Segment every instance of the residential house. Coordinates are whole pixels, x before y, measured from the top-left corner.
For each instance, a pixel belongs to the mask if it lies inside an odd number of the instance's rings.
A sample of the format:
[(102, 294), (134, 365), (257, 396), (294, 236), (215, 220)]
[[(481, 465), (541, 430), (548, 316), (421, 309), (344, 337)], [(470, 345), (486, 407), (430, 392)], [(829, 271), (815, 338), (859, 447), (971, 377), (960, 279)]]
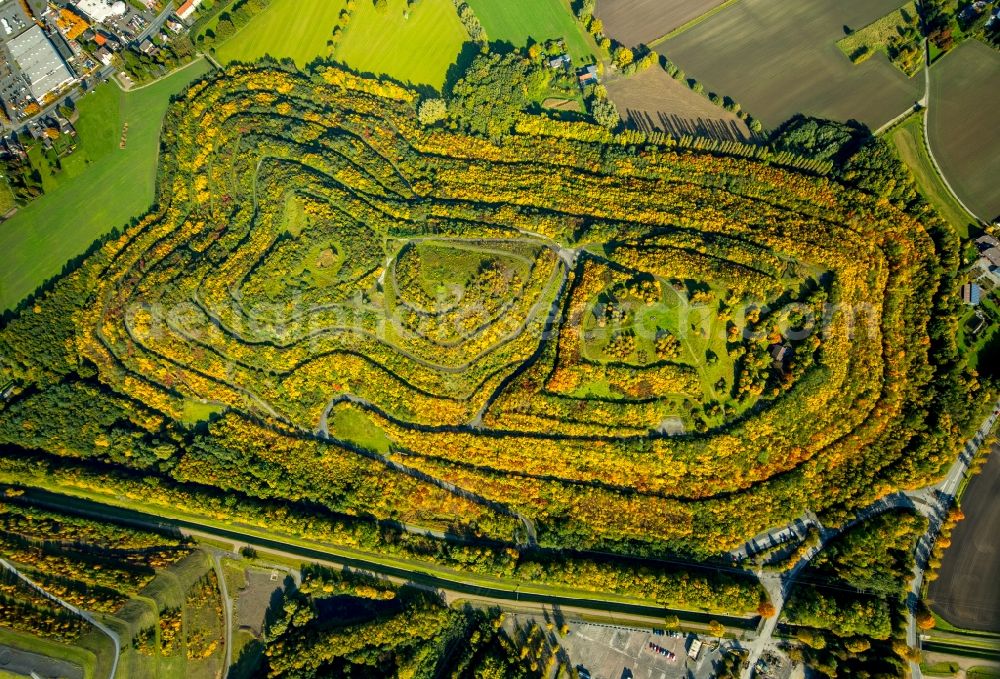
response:
[(548, 64), (550, 68), (558, 70), (556, 69), (567, 67), (571, 64), (571, 58), (566, 54), (562, 54), (560, 55), (549, 59)]
[(185, 21), (190, 18), (200, 4), (201, 4), (201, 0), (185, 0), (185, 2), (177, 9), (176, 14), (180, 19)]
[(599, 80), (596, 66), (592, 65), (589, 65), (578, 72), (579, 86), (584, 87), (591, 85), (598, 84)]
[(113, 55), (106, 47), (101, 47), (96, 51), (94, 55), (104, 66), (108, 66), (111, 64)]

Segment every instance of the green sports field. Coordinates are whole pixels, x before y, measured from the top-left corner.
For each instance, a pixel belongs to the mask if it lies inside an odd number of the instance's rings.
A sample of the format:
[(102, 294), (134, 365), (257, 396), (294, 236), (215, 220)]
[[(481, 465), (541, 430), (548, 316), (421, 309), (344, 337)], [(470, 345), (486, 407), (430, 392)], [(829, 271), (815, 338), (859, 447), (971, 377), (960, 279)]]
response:
[[(154, 199), (158, 143), (161, 121), (171, 96), (208, 71), (210, 67), (203, 59), (153, 85), (123, 94), (114, 83), (105, 84), (79, 101), (80, 118), (77, 125), (80, 148), (63, 162), (63, 173), (54, 178), (53, 190), (20, 210), (11, 220), (0, 224), (0, 252), (4, 252), (4, 266), (0, 271), (0, 309), (11, 308), (48, 278), (58, 274), (67, 261), (84, 252), (95, 239), (147, 210)], [(118, 148), (124, 122), (129, 124), (126, 149)]]
[(518, 47), (524, 47), (529, 39), (540, 43), (552, 38), (565, 38), (568, 52), (577, 59), (595, 54), (595, 46), (589, 36), (585, 35), (572, 13), (567, 0), (468, 0), (484, 28), (490, 41), (507, 41)]
[(247, 62), (254, 61), (266, 55), (278, 58), (291, 58), (300, 68), (317, 58), (329, 56), (330, 48), (327, 44), (345, 3), (340, 0), (273, 0), (268, 8), (253, 19), (234, 36), (216, 49), (216, 56), (222, 62), (240, 61)]
[(444, 84), (447, 71), (456, 60), (468, 35), (458, 18), (452, 0), (422, 0), (411, 9), (409, 18), (404, 17), (406, 0), (389, 0), (387, 10), (383, 13), (378, 12), (369, 0), (358, 1), (353, 17), (335, 53), (335, 58), (357, 71), (388, 75), (394, 79), (419, 85), (429, 85), (440, 90)]

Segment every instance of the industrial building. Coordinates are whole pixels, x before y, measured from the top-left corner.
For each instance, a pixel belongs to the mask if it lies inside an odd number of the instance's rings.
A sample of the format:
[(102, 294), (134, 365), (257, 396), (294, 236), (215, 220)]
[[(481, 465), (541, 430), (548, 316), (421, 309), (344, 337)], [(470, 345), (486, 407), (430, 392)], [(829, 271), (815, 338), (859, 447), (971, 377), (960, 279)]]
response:
[(18, 36), (7, 41), (7, 48), (11, 56), (25, 78), (33, 98), (40, 103), (48, 93), (52, 92), (73, 81), (74, 76), (53, 44), (38, 25), (33, 25)]

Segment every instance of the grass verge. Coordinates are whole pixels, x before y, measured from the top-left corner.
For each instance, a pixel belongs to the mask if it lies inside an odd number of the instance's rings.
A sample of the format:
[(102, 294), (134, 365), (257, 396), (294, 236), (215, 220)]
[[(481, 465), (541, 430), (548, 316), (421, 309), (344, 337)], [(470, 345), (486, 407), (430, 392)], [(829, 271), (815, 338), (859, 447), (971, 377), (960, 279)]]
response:
[(947, 221), (962, 238), (969, 238), (971, 229), (978, 221), (957, 202), (943, 182), (928, 154), (923, 128), (922, 113), (917, 113), (891, 129), (887, 133), (900, 158), (913, 174), (919, 191), (935, 209), (941, 217)]
[(5, 645), (21, 650), (61, 660), (82, 667), (84, 672), (84, 679), (92, 679), (95, 675), (96, 657), (93, 653), (82, 648), (46, 640), (35, 636), (0, 628), (0, 645)]

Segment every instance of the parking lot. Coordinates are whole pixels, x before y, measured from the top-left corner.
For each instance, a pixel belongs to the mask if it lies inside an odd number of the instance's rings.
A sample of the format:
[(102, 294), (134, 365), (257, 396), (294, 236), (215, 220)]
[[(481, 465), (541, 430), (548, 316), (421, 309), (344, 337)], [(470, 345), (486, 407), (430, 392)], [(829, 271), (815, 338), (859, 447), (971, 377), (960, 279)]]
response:
[[(559, 637), (558, 643), (569, 658), (571, 665), (581, 669), (581, 676), (593, 679), (668, 679), (692, 676), (702, 679), (713, 677), (712, 665), (719, 655), (705, 643), (696, 661), (689, 660), (688, 651), (695, 636), (668, 633), (654, 634), (651, 630), (598, 624), (569, 622), (568, 633)], [(519, 614), (508, 618), (508, 623), (527, 627), (533, 620), (544, 627), (546, 620), (539, 616)]]

